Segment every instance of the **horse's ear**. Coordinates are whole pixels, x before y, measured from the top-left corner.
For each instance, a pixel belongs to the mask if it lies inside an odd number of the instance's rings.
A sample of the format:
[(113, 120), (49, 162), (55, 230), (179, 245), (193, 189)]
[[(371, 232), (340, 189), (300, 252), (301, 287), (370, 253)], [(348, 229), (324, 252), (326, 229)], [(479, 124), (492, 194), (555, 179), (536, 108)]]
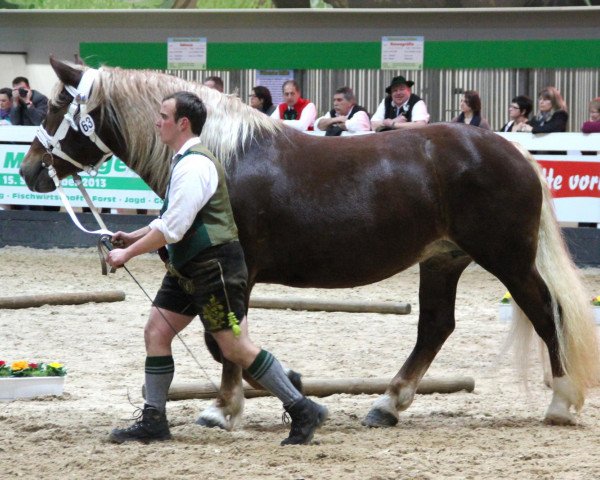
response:
[(58, 77), (64, 84), (68, 85), (77, 86), (82, 76), (83, 72), (74, 68), (66, 63), (57, 60), (52, 56), (50, 56), (50, 63)]

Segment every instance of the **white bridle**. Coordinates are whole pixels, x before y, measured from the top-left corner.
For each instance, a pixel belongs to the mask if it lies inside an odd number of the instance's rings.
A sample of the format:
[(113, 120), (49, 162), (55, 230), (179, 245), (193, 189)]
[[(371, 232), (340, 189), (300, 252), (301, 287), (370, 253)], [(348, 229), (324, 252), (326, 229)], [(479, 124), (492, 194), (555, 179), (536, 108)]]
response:
[[(96, 133), (94, 120), (87, 112), (87, 104), (92, 87), (99, 74), (99, 70), (89, 68), (84, 72), (77, 88), (65, 84), (65, 89), (74, 97), (54, 135), (50, 135), (41, 124), (35, 136), (42, 144), (51, 158), (57, 156), (92, 176), (96, 176), (101, 164), (114, 153), (101, 140)], [(67, 135), (69, 128), (79, 131), (90, 139), (103, 154), (99, 161), (93, 165), (84, 165), (74, 159), (61, 149), (61, 142)], [(111, 231), (107, 229), (96, 208), (84, 187), (78, 173), (72, 174), (73, 178), (101, 229), (94, 231), (86, 230), (78, 220), (64, 192), (58, 175), (52, 163), (48, 164), (42, 162), (43, 166), (48, 169), (48, 173), (54, 182), (65, 208), (78, 228), (87, 233), (106, 235), (112, 235)], [(79, 113), (79, 121), (76, 123), (76, 118)]]
[[(87, 103), (93, 85), (99, 74), (98, 70), (90, 68), (84, 72), (77, 88), (65, 84), (65, 89), (74, 97), (54, 135), (50, 135), (42, 124), (35, 135), (50, 155), (59, 157), (68, 162), (92, 176), (97, 175), (99, 167), (109, 156), (113, 155), (112, 151), (105, 145), (95, 132), (95, 122), (87, 112)], [(84, 165), (74, 159), (61, 149), (61, 142), (67, 135), (69, 128), (80, 132), (91, 140), (103, 154), (99, 161), (94, 165)], [(76, 118), (79, 113), (79, 121), (76, 123)]]

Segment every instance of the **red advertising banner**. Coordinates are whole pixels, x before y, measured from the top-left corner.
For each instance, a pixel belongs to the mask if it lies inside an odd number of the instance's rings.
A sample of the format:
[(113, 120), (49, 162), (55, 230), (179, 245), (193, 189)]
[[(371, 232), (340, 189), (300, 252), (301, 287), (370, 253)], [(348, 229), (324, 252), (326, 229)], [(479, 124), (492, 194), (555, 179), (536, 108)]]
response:
[(564, 158), (560, 160), (549, 160), (536, 158), (541, 166), (545, 177), (552, 192), (553, 198), (561, 198), (580, 197), (600, 199), (600, 161), (570, 161)]

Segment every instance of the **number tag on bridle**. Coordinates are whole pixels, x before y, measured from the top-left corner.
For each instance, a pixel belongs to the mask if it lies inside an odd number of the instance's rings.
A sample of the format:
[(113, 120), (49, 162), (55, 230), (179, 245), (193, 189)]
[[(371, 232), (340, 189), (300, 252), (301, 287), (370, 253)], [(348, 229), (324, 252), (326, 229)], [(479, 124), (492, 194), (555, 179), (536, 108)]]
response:
[(95, 129), (95, 125), (93, 120), (91, 116), (86, 114), (80, 119), (79, 124), (80, 129), (83, 134), (89, 137), (90, 136), (94, 134)]

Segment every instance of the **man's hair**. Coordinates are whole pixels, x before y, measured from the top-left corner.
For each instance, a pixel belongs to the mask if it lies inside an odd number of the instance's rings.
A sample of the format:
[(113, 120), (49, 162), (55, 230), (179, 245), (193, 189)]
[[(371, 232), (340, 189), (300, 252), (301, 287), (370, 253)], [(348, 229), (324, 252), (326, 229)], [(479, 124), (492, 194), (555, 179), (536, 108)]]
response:
[(512, 98), (512, 103), (516, 103), (518, 105), (519, 109), (525, 117), (529, 117), (531, 113), (533, 108), (533, 104), (532, 100), (528, 97), (524, 95), (520, 95)]
[(12, 81), (12, 85), (15, 85), (20, 83), (23, 82), (29, 87), (30, 86), (29, 82), (27, 78), (23, 76), (17, 76), (19, 77), (15, 77)]
[(221, 77), (217, 76), (210, 76), (205, 79), (203, 83), (205, 83), (208, 81), (213, 81), (215, 85), (215, 89), (219, 91), (219, 92), (223, 92), (224, 90), (224, 83)]
[(282, 86), (282, 90), (283, 92), (286, 86), (286, 85), (290, 85), (294, 86), (294, 87), (297, 92), (301, 92), (301, 90), (298, 84), (295, 80), (288, 80), (284, 82)]
[(207, 113), (206, 108), (202, 100), (195, 94), (191, 92), (181, 91), (170, 95), (164, 98), (163, 102), (171, 99), (175, 99), (175, 111), (174, 118), (176, 122), (181, 118), (187, 118), (190, 122), (192, 132), (196, 135), (200, 135), (206, 121)]
[(1, 88), (0, 91), (0, 95), (3, 94), (7, 95), (8, 99), (11, 99), (12, 97), (12, 89), (8, 88)]
[(342, 94), (346, 100), (350, 102), (354, 102), (355, 100), (355, 96), (353, 91), (350, 87), (346, 86), (337, 89), (335, 93), (338, 94)]

